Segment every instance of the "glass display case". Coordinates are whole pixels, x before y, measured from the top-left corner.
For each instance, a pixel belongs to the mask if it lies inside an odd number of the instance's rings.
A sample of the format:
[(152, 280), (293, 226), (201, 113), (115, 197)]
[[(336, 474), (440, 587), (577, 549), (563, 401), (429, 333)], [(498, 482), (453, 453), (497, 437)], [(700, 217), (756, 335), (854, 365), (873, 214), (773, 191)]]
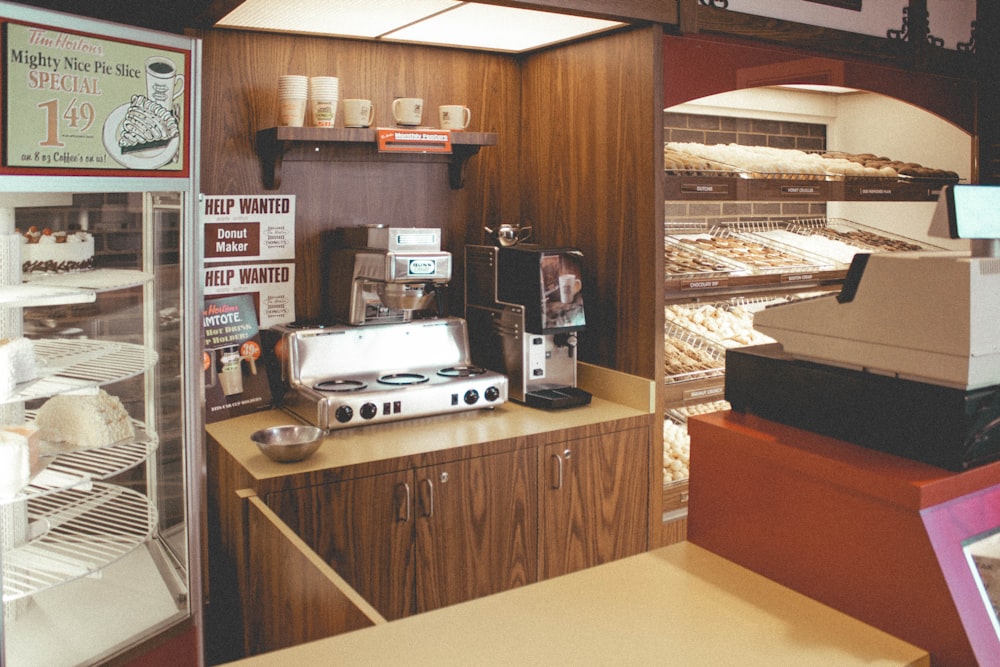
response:
[[(203, 470), (198, 261), (201, 247), (196, 223), (200, 45), (195, 40), (0, 3), (5, 54), (2, 164), (0, 168), (0, 459), (0, 560), (4, 590), (0, 665), (78, 665), (137, 659), (155, 649), (175, 664), (201, 663), (200, 494)], [(138, 149), (132, 143), (142, 120), (159, 123), (160, 135), (145, 134)]]

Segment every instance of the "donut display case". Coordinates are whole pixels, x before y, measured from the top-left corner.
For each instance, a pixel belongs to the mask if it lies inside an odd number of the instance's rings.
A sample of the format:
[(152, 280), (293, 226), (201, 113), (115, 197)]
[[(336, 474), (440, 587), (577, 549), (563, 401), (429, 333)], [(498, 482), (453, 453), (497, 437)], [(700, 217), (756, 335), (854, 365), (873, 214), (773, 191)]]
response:
[[(674, 372), (678, 362), (688, 363), (688, 351), (676, 342), (678, 330), (686, 346), (730, 348), (752, 339), (754, 311), (769, 303), (839, 290), (855, 254), (862, 253), (953, 250), (962, 248), (927, 238), (926, 231), (943, 186), (974, 180), (974, 100), (958, 83), (944, 77), (922, 76), (918, 83), (912, 74), (877, 65), (850, 63), (784, 48), (750, 44), (720, 37), (664, 36), (664, 144), (663, 148), (665, 327), (665, 371), (661, 397), (665, 415), (664, 506), (677, 509), (667, 434), (687, 429), (676, 410), (725, 409), (725, 362), (716, 363), (712, 375)], [(742, 337), (725, 342), (717, 334), (740, 330)], [(683, 519), (684, 514), (665, 512), (665, 522)], [(683, 537), (683, 531), (665, 530)]]
[[(200, 487), (202, 414), (197, 399), (201, 369), (192, 367), (200, 355), (197, 207), (197, 130), (199, 43), (195, 40), (0, 3), (6, 62), (0, 195), (0, 569), (3, 615), (0, 631), (0, 664), (12, 667), (103, 664), (140, 659), (154, 649), (174, 664), (199, 663), (201, 601), (198, 491)], [(131, 98), (147, 91), (145, 77), (95, 76), (101, 97), (48, 90), (43, 104), (23, 86), (23, 41), (34, 40), (38, 58), (71, 37), (77, 45), (141, 71), (147, 62), (170, 61), (176, 85), (160, 107), (182, 130), (171, 141), (123, 154), (119, 143)], [(17, 147), (21, 134), (40, 147), (31, 153)]]

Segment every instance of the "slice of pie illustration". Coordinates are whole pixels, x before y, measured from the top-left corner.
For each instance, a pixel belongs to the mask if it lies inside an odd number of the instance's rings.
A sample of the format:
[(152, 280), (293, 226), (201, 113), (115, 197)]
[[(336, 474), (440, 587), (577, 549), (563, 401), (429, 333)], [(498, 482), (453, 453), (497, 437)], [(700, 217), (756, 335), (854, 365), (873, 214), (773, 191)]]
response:
[(119, 147), (123, 155), (165, 146), (173, 139), (179, 136), (179, 129), (176, 117), (168, 110), (156, 102), (142, 95), (133, 95), (121, 125), (119, 140)]

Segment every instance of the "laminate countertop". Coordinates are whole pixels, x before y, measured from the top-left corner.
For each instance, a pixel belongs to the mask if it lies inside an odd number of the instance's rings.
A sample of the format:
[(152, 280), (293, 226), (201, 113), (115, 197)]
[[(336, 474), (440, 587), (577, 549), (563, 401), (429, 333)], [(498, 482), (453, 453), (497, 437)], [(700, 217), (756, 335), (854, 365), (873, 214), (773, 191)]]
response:
[(547, 435), (557, 442), (574, 429), (597, 428), (625, 420), (648, 420), (655, 411), (655, 386), (653, 381), (581, 363), (578, 369), (579, 385), (594, 394), (590, 405), (560, 410), (540, 410), (509, 401), (496, 408), (465, 411), (331, 431), (318, 451), (305, 461), (293, 463), (276, 463), (264, 456), (249, 437), (254, 431), (282, 424), (302, 423), (298, 418), (280, 409), (267, 410), (207, 425), (206, 431), (254, 480), (265, 485), (288, 477), (305, 477), (332, 470), (348, 472), (352, 467), (367, 466), (364, 474), (371, 474), (370, 465), (382, 462), (413, 460), (434, 463), (436, 458), (465, 455), (461, 451), (488, 443), (508, 443), (513, 447), (520, 438)]
[(928, 653), (690, 543), (684, 542), (510, 591), (231, 663), (243, 667), (338, 664), (347, 665), (673, 665), (694, 666), (745, 665), (809, 667), (850, 666), (931, 665)]

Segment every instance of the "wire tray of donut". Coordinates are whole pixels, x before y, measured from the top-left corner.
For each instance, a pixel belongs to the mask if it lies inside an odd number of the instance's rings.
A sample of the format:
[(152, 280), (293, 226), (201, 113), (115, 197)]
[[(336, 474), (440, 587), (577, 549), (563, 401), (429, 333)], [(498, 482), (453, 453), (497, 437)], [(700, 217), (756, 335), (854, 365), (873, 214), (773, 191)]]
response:
[(664, 362), (665, 380), (667, 384), (725, 377), (725, 349), (678, 325), (667, 322), (664, 332)]
[(739, 234), (799, 253), (808, 253), (846, 266), (850, 264), (857, 253), (933, 250), (941, 250), (941, 248), (887, 232), (866, 227), (843, 219), (833, 218), (806, 218), (806, 219), (770, 220), (765, 222), (743, 223), (739, 226)]
[(750, 271), (746, 267), (722, 257), (706, 252), (698, 246), (695, 238), (689, 239), (666, 237), (664, 243), (664, 266), (666, 277), (675, 278), (686, 276), (696, 276), (700, 278), (717, 277), (737, 275), (748, 275)]
[(783, 297), (760, 299), (760, 305), (755, 307), (730, 301), (712, 303), (670, 304), (665, 307), (665, 320), (684, 328), (724, 348), (733, 348), (759, 344), (774, 343), (773, 339), (753, 329), (753, 313), (769, 303), (777, 303), (785, 300)]
[(670, 238), (683, 243), (688, 243), (716, 258), (720, 258), (743, 269), (746, 273), (759, 275), (766, 274), (835, 270), (839, 267), (837, 263), (826, 258), (788, 248), (742, 235), (743, 223), (722, 223), (711, 228), (708, 234), (676, 235)]

